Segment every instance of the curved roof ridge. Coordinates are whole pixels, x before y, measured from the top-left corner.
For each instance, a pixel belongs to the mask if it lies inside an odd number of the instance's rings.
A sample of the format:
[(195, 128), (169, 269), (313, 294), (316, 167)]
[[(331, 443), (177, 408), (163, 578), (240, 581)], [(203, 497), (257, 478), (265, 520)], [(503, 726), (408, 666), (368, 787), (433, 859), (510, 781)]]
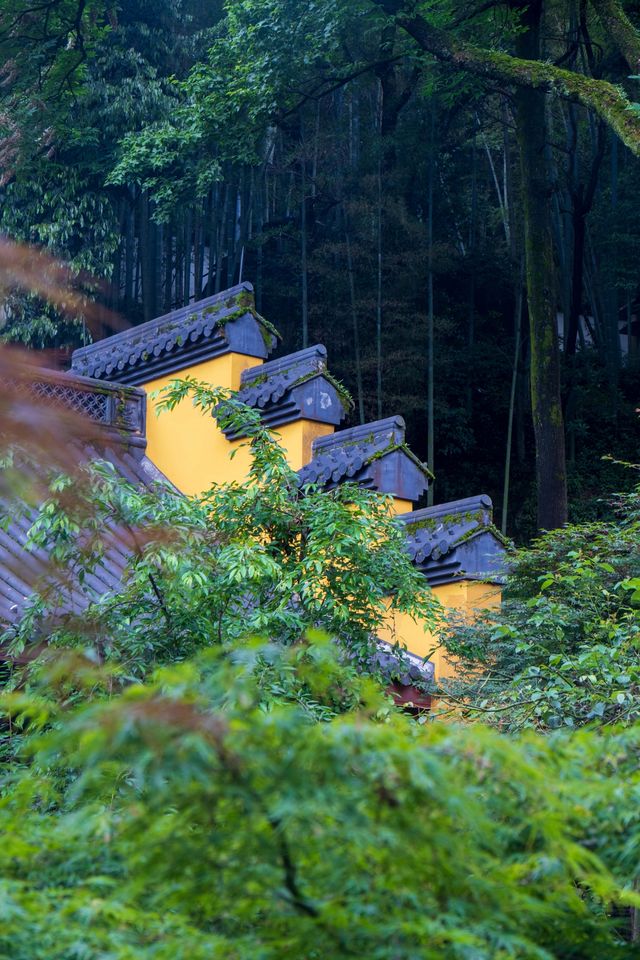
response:
[(137, 384), (148, 382), (160, 375), (176, 372), (196, 363), (225, 353), (234, 352), (265, 359), (276, 343), (276, 331), (256, 312), (252, 284), (245, 282), (233, 287), (76, 350), (72, 357), (72, 370), (98, 379)]
[(405, 420), (397, 415), (385, 419), (357, 426), (315, 439), (312, 446), (313, 455), (311, 461), (298, 472), (302, 484), (317, 483), (330, 487), (348, 480), (415, 503), (427, 488), (431, 475), (427, 467), (410, 451), (405, 442)]
[(314, 365), (319, 371), (326, 369), (327, 353), (326, 347), (320, 343), (306, 348), (246, 369), (241, 373), (241, 386), (250, 386), (252, 381), (258, 379), (262, 380), (274, 376)]
[(335, 432), (334, 434), (316, 439), (313, 445), (314, 454), (333, 448), (359, 442), (366, 445), (378, 442), (385, 437), (389, 443), (403, 444), (405, 440), (406, 425), (404, 420), (399, 414), (377, 421), (373, 421)]
[[(308, 420), (337, 426), (345, 417), (348, 409), (349, 397), (339, 383), (332, 378), (327, 369), (327, 351), (323, 344), (316, 344), (280, 358), (245, 369), (241, 375), (241, 387), (236, 397), (244, 403), (259, 410), (265, 427), (274, 428), (299, 420)], [(244, 435), (243, 431), (229, 429), (224, 431), (229, 440), (238, 439)]]
[(491, 498), (486, 494), (480, 494), (475, 496), (438, 504), (400, 515), (400, 519), (408, 523), (431, 519), (481, 511), (488, 513), (488, 521), (491, 522), (493, 510), (493, 504)]
[(432, 586), (462, 579), (489, 579), (493, 582), (500, 582), (504, 572), (503, 558), (506, 540), (493, 524), (492, 500), (487, 494), (480, 495), (440, 504), (397, 516), (405, 526), (407, 547), (413, 560)]

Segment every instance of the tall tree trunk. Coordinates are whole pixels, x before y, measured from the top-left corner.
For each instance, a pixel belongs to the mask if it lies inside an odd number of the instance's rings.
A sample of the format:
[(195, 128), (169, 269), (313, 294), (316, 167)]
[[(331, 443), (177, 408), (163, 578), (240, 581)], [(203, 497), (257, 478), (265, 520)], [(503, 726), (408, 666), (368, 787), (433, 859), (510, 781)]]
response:
[(225, 289), (232, 287), (235, 264), (236, 233), (238, 220), (239, 206), (240, 177), (231, 169), (228, 174), (229, 178), (228, 204), (226, 209), (227, 217), (224, 225), (223, 242), (221, 253), (225, 259)]
[(155, 300), (156, 291), (155, 274), (155, 224), (151, 221), (149, 195), (145, 190), (141, 196), (140, 240), (141, 248), (140, 258), (141, 262), (143, 312), (144, 320), (148, 321), (157, 315)]
[(160, 315), (164, 312), (163, 281), (162, 261), (164, 241), (165, 228), (163, 224), (154, 224), (154, 250), (155, 296), (155, 314)]
[(127, 317), (131, 316), (132, 309), (135, 298), (134, 282), (135, 248), (135, 212), (136, 208), (135, 201), (132, 197), (128, 197), (128, 204), (126, 217), (125, 236), (125, 260), (124, 283), (124, 307)]
[(222, 280), (224, 251), (225, 233), (227, 217), (227, 210), (229, 202), (230, 188), (229, 179), (225, 177), (224, 191), (218, 231), (216, 268), (214, 293), (218, 293), (222, 288)]
[(163, 314), (171, 311), (173, 305), (172, 290), (173, 247), (174, 226), (170, 219), (166, 225), (165, 240), (164, 279), (164, 293)]
[[(467, 251), (470, 267), (469, 275), (468, 306), (467, 339), (469, 369), (473, 368), (472, 360), (475, 336), (476, 266), (475, 261), (476, 231), (477, 191), (477, 137), (476, 124), (474, 128), (472, 144), (471, 173), (471, 202)], [(471, 378), (469, 378), (466, 389), (466, 407), (467, 415), (471, 421), (473, 411), (473, 391)]]
[[(618, 391), (621, 361), (621, 356), (619, 330), (619, 292), (616, 285), (615, 277), (618, 257), (616, 256), (612, 265), (614, 276), (609, 281), (606, 302), (605, 318), (607, 333), (607, 357), (608, 379), (610, 390), (612, 414), (616, 417), (618, 410)], [(610, 206), (611, 220), (615, 221), (618, 199), (618, 191), (617, 187), (618, 171), (617, 167), (618, 161), (617, 138), (613, 135), (615, 146), (612, 151)], [(604, 146), (604, 135), (600, 139)]]
[(236, 282), (236, 271), (239, 261), (242, 257), (249, 223), (249, 198), (247, 194), (247, 182), (246, 169), (243, 165), (238, 176), (235, 204), (235, 212), (232, 231), (230, 235), (230, 246), (227, 264), (227, 287), (233, 286)]
[(230, 286), (236, 282), (236, 266), (238, 275), (237, 283), (242, 282), (245, 255), (247, 243), (250, 237), (250, 233), (254, 196), (254, 180), (253, 169), (247, 177), (247, 169), (243, 166), (238, 193), (236, 226), (234, 237), (234, 249), (232, 261), (231, 280)]
[(303, 128), (301, 147), (302, 152), (300, 164), (301, 170), (301, 205), (300, 209), (301, 221), (300, 239), (301, 247), (301, 315), (302, 323), (301, 328), (303, 349), (307, 348), (309, 337), (308, 283), (307, 246), (308, 242), (307, 231), (307, 208), (306, 161), (306, 146)]
[(314, 136), (312, 164), (311, 181), (311, 197), (315, 199), (317, 191), (317, 179), (320, 133), (320, 99), (318, 99), (316, 106), (316, 118)]
[(181, 210), (176, 220), (175, 230), (176, 240), (175, 273), (175, 307), (184, 306), (184, 214), (184, 210)]
[[(507, 205), (506, 207), (506, 196), (503, 196), (503, 189), (501, 186), (498, 174), (491, 150), (483, 132), (482, 138), (497, 197), (499, 208), (507, 245), (510, 246), (510, 224)], [(474, 149), (475, 147), (475, 132), (474, 134)]]
[(137, 255), (135, 259), (135, 268), (133, 290), (133, 303), (137, 306), (142, 301), (141, 282), (141, 261), (142, 257), (141, 252), (141, 242), (140, 235), (137, 236)]
[[(567, 489), (564, 427), (561, 401), (559, 352), (556, 322), (556, 286), (552, 244), (551, 203), (552, 188), (549, 175), (546, 151), (547, 127), (545, 91), (530, 87), (519, 87), (515, 93), (516, 122), (522, 182), (527, 295), (530, 331), (532, 413), (536, 448), (537, 522), (540, 529), (554, 529), (567, 521)], [(522, 16), (522, 30), (516, 41), (518, 57), (537, 61), (541, 55), (541, 23), (543, 8), (543, 0), (531, 0)]]
[(355, 284), (351, 244), (348, 224), (345, 211), (345, 237), (349, 286), (350, 302), (352, 321), (356, 375), (357, 401), (359, 420), (361, 424), (365, 422), (361, 356), (359, 323), (355, 292)]
[(259, 184), (257, 206), (257, 237), (255, 290), (256, 306), (258, 313), (262, 313), (263, 283), (263, 270), (264, 252), (263, 231), (265, 212), (268, 219), (268, 200), (267, 191), (268, 175), (265, 164), (264, 171), (260, 178)]
[[(434, 295), (433, 272), (433, 221), (435, 150), (435, 106), (432, 101), (431, 108), (431, 122), (428, 171), (428, 235), (427, 240), (428, 246), (427, 299), (427, 387), (427, 462), (429, 470), (434, 474), (434, 436), (435, 428), (434, 405)], [(427, 495), (429, 506), (434, 504), (434, 482), (429, 485)]]
[(206, 286), (206, 296), (210, 296), (213, 292), (217, 237), (217, 199), (221, 185), (217, 184), (211, 190), (208, 204), (207, 223), (208, 247), (207, 275)]
[(185, 213), (184, 226), (184, 260), (183, 265), (184, 275), (183, 280), (184, 284), (183, 293), (183, 301), (184, 305), (188, 305), (191, 298), (191, 270), (192, 248), (192, 214), (191, 209), (187, 209)]
[(127, 204), (125, 198), (121, 197), (118, 202), (119, 216), (119, 223), (120, 241), (115, 255), (110, 292), (110, 304), (112, 311), (118, 312), (121, 298), (122, 276), (122, 268), (125, 240), (125, 228), (127, 217)]
[(518, 384), (516, 400), (515, 423), (516, 456), (519, 465), (523, 466), (527, 461), (527, 446), (526, 427), (530, 420), (530, 368), (528, 342), (521, 335), (521, 364), (519, 372)]
[(585, 183), (581, 182), (578, 169), (579, 156), (577, 122), (573, 105), (568, 106), (569, 126), (572, 132), (569, 142), (571, 168), (569, 172), (571, 200), (571, 233), (573, 242), (570, 305), (568, 325), (565, 329), (565, 357), (573, 357), (576, 350), (580, 318), (583, 314), (584, 272), (587, 216), (592, 209), (605, 147), (605, 124), (599, 123), (594, 132), (594, 139), (591, 163)]
[(204, 258), (204, 233), (202, 225), (202, 204), (196, 207), (195, 212), (194, 241), (194, 299), (196, 302), (203, 297), (203, 280)]
[(501, 525), (501, 532), (506, 535), (507, 530), (511, 466), (511, 458), (514, 418), (516, 406), (518, 372), (520, 364), (523, 293), (524, 269), (524, 261), (522, 258), (515, 293), (514, 320), (514, 356), (512, 373), (505, 456), (505, 463)]
[(377, 195), (376, 228), (377, 267), (376, 276), (376, 403), (378, 420), (382, 418), (382, 326), (383, 304), (383, 200), (382, 177), (383, 150), (382, 127), (383, 101), (384, 93), (382, 83), (379, 82), (377, 103), (378, 151), (376, 177)]

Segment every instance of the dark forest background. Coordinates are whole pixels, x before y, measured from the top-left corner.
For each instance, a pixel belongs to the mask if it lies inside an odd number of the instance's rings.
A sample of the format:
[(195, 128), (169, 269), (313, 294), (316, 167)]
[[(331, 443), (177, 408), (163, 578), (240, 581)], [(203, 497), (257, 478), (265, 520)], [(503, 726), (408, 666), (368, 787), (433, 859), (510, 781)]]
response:
[[(470, 76), (419, 52), (398, 27), (369, 5), (265, 0), (221, 4), (199, 0), (130, 0), (98, 7), (90, 30), (73, 32), (74, 3), (6, 4), (0, 22), (4, 51), (0, 93), (1, 232), (48, 249), (72, 263), (86, 289), (134, 325), (246, 279), (255, 284), (257, 308), (282, 334), (281, 354), (321, 341), (328, 347), (330, 368), (355, 398), (351, 423), (402, 413), (413, 450), (433, 465), (435, 502), (486, 492), (494, 499), (497, 523), (520, 541), (536, 532), (534, 450), (529, 383), (530, 359), (523, 247), (522, 204), (513, 93), (506, 84)], [(637, 460), (640, 371), (638, 284), (640, 162), (599, 117), (571, 100), (548, 100), (545, 160), (551, 172), (551, 206), (570, 516), (577, 521), (608, 515), (607, 495), (629, 483), (626, 471), (609, 459)], [(544, 9), (543, 57), (557, 65), (635, 89), (626, 64), (580, 0)], [(3, 337), (54, 350), (63, 367), (72, 348), (107, 332), (64, 320), (38, 298), (14, 293), (3, 310)], [(512, 4), (432, 4), (449, 28), (506, 49), (519, 35)]]

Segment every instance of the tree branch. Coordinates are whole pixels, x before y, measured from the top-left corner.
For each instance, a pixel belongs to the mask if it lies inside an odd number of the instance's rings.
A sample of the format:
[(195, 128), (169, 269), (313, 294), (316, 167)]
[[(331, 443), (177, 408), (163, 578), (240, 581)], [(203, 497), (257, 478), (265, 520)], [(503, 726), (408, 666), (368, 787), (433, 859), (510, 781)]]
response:
[(298, 911), (313, 918), (319, 918), (319, 909), (303, 895), (298, 884), (297, 869), (292, 857), (290, 849), (279, 818), (267, 814), (268, 822), (277, 839), (280, 857), (283, 869), (285, 886), (291, 898), (291, 902)]
[(294, 114), (309, 101), (317, 101), (322, 99), (353, 80), (370, 72), (375, 73), (379, 68), (397, 63), (403, 59), (403, 53), (379, 61), (369, 62), (348, 74), (340, 76), (326, 76), (314, 83), (308, 92), (301, 92), (299, 98), (294, 105), (278, 113), (275, 119), (278, 124), (285, 119)]
[(405, 9), (403, 0), (370, 0), (374, 4), (387, 12), (417, 42), (421, 49), (440, 61), (478, 76), (516, 86), (543, 90), (591, 109), (610, 126), (633, 153), (640, 154), (640, 117), (623, 91), (618, 87), (606, 81), (593, 79), (555, 66), (549, 63), (515, 57), (507, 53), (485, 49), (454, 39), (448, 32), (429, 23), (424, 17), (412, 10)]

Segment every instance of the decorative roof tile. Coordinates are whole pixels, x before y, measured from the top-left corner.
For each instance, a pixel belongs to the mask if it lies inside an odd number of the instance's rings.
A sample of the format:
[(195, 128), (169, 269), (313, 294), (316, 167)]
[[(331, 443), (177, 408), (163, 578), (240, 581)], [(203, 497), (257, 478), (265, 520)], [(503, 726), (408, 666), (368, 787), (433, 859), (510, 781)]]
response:
[(492, 517), (493, 513), (492, 501), (486, 494), (438, 505), (402, 515), (398, 517), (407, 525), (407, 544), (411, 557), (432, 586), (454, 581), (462, 578), (501, 581), (504, 571), (504, 555), (507, 542), (493, 525)]
[(341, 482), (352, 481), (383, 493), (416, 502), (427, 487), (431, 476), (426, 466), (413, 455), (405, 443), (405, 423), (402, 417), (397, 416), (337, 432), (332, 435), (314, 440), (312, 460), (298, 472), (302, 484), (315, 483), (331, 489)]
[[(327, 370), (327, 351), (323, 345), (316, 345), (306, 349), (243, 371), (238, 399), (261, 411), (263, 422), (270, 427), (276, 427), (301, 418), (338, 425), (346, 414), (346, 402)], [(227, 438), (235, 439), (242, 434), (227, 431)]]
[(231, 352), (265, 358), (275, 345), (275, 332), (255, 311), (253, 288), (250, 283), (243, 283), (220, 293), (74, 351), (72, 359), (72, 371), (94, 378), (129, 384), (143, 384), (159, 376), (173, 373), (213, 357)]
[(146, 447), (146, 393), (142, 390), (131, 386), (107, 383), (75, 374), (41, 368), (30, 377), (13, 380), (5, 379), (0, 386), (10, 391), (14, 397), (23, 395), (35, 399), (42, 400), (44, 404), (69, 410), (86, 417), (100, 428), (102, 435), (118, 442), (126, 439), (128, 445)]

